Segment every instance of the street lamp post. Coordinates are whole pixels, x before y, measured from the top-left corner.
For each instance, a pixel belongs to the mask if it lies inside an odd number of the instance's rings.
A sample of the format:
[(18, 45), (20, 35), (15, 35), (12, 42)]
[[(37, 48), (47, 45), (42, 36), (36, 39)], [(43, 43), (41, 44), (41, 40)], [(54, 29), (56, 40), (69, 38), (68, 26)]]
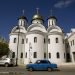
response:
[(18, 25), (17, 29), (19, 30), (18, 35), (18, 37), (17, 41), (18, 39), (17, 44), (17, 53), (16, 62), (16, 66), (18, 66), (18, 55), (19, 43), (19, 39), (20, 27)]
[(31, 51), (32, 47), (30, 42), (29, 45), (29, 63), (33, 63), (31, 61)]

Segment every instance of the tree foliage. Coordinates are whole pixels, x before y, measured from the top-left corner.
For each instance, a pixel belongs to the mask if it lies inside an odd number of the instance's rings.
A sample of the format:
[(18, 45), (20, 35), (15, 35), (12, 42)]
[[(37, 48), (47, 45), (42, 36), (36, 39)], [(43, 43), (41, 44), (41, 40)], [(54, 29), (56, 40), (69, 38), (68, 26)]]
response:
[(0, 57), (5, 56), (3, 55), (8, 55), (9, 51), (9, 48), (7, 43), (0, 42)]

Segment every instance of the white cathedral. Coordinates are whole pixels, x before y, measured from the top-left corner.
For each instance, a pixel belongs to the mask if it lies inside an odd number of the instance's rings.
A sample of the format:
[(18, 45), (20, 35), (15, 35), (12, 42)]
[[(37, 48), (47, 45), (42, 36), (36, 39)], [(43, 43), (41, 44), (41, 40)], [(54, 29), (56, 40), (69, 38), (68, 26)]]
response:
[[(45, 28), (44, 24), (44, 20), (42, 16), (38, 13), (34, 14), (36, 15), (33, 15), (31, 22), (31, 26), (30, 24), (29, 27), (27, 27), (28, 23), (28, 21), (26, 17), (24, 16), (20, 16), (18, 19), (18, 23), (11, 31), (9, 35), (9, 47), (11, 51), (11, 52), (10, 56), (16, 61), (18, 65), (25, 65), (29, 63), (33, 63), (37, 60), (44, 59), (50, 60), (48, 61), (59, 64), (64, 63), (68, 61), (75, 62), (75, 29), (71, 29), (71, 32), (66, 34), (68, 35), (67, 36), (66, 39), (62, 29), (58, 26), (57, 22), (57, 18), (55, 16), (51, 16), (47, 19), (48, 21), (48, 28)], [(70, 43), (71, 41), (71, 45)]]

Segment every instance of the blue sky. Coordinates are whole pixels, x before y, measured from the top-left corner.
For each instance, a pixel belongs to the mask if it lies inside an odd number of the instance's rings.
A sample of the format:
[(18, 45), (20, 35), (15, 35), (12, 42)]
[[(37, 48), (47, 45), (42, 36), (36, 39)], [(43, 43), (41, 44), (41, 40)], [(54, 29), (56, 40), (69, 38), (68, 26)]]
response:
[(28, 23), (30, 26), (32, 17), (36, 12), (36, 8), (39, 8), (39, 12), (41, 16), (42, 15), (45, 21), (44, 26), (48, 27), (47, 26), (47, 19), (51, 14), (50, 10), (52, 9), (54, 11), (52, 12), (55, 17), (56, 15), (56, 17), (58, 21), (57, 22), (59, 27), (60, 25), (61, 29), (62, 27), (65, 33), (70, 32), (71, 27), (72, 28), (75, 28), (75, 0), (0, 0), (0, 35), (7, 39), (9, 38), (9, 33), (13, 27), (17, 25), (18, 23), (18, 17), (22, 15), (22, 10), (26, 11), (25, 12), (24, 15), (26, 16), (28, 20)]

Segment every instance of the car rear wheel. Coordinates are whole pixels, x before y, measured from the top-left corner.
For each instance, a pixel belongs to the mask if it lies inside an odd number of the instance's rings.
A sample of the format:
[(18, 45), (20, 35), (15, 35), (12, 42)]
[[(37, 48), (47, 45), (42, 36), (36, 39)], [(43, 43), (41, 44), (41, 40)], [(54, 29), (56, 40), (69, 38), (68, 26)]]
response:
[(33, 71), (33, 68), (29, 68), (29, 71)]
[(5, 63), (5, 67), (8, 67), (10, 65), (7, 63)]
[(48, 71), (51, 72), (51, 68), (49, 66)]

